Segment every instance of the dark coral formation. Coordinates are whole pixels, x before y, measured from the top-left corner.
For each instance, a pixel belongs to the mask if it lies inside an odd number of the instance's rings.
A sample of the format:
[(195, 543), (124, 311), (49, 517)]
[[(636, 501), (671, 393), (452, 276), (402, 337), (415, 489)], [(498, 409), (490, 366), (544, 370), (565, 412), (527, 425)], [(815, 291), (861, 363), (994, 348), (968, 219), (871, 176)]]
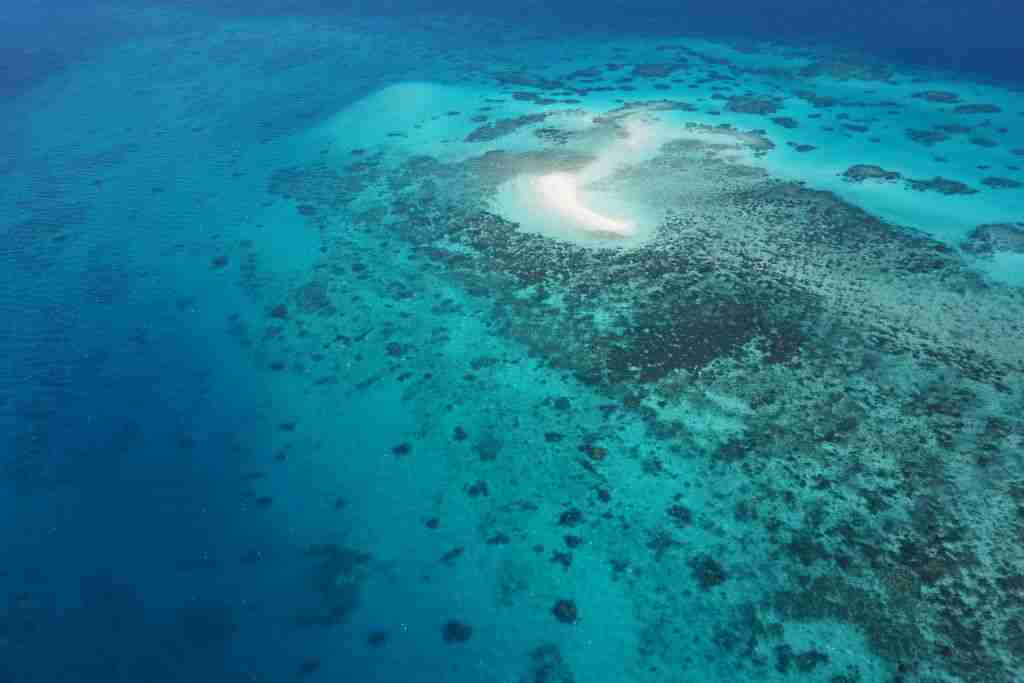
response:
[(995, 189), (1016, 189), (1020, 188), (1024, 185), (1019, 181), (1007, 178), (994, 176), (989, 176), (982, 179), (981, 183), (986, 186)]
[(887, 81), (893, 76), (892, 68), (884, 64), (851, 59), (828, 61), (818, 61), (802, 68), (798, 72), (801, 77), (812, 78), (824, 76), (840, 80)]
[(332, 304), (328, 292), (328, 287), (326, 283), (319, 281), (311, 281), (299, 287), (295, 293), (296, 302), (300, 311), (306, 314), (314, 314), (324, 316), (331, 316), (337, 311)]
[(860, 164), (849, 167), (843, 174), (843, 178), (853, 182), (861, 182), (865, 180), (899, 180), (902, 176), (899, 172), (886, 170), (876, 165), (870, 165)]
[(575, 683), (576, 679), (568, 665), (565, 661), (558, 646), (553, 643), (544, 643), (531, 650), (529, 654), (529, 664), (527, 674), (523, 680), (533, 683)]
[(742, 113), (762, 115), (769, 115), (777, 112), (782, 105), (781, 99), (775, 97), (746, 95), (738, 96), (729, 97), (726, 107), (727, 110), (736, 113)]
[(343, 174), (324, 162), (319, 162), (309, 166), (284, 168), (273, 172), (268, 183), (268, 192), (291, 200), (301, 207), (306, 207), (300, 212), (311, 218), (317, 218), (321, 211), (327, 212), (341, 210), (360, 192), (366, 188), (365, 176), (361, 173), (367, 162), (350, 165)]
[(667, 513), (676, 525), (682, 527), (689, 526), (692, 522), (693, 516), (690, 509), (680, 504), (674, 504), (668, 508)]
[(799, 653), (794, 652), (791, 646), (784, 644), (775, 647), (775, 670), (785, 675), (792, 668), (801, 674), (811, 674), (819, 665), (828, 663), (829, 659), (828, 655), (814, 649)]
[(562, 90), (566, 87), (563, 82), (535, 76), (521, 71), (519, 72), (507, 72), (494, 75), (495, 80), (500, 84), (508, 86), (516, 86), (536, 88), (542, 90)]
[(998, 146), (998, 142), (986, 137), (978, 136), (973, 137), (969, 138), (968, 142), (973, 145), (981, 147), (990, 148)]
[[(735, 128), (730, 124), (720, 124), (716, 126), (712, 126), (705, 124), (687, 124), (687, 130), (719, 134), (735, 141), (745, 148), (760, 156), (775, 148), (775, 145), (762, 129), (756, 129), (745, 131)], [(671, 144), (667, 148), (672, 149)]]
[(960, 97), (956, 94), (948, 91), (933, 90), (919, 92), (912, 95), (912, 97), (925, 100), (929, 102), (944, 103), (956, 103), (960, 101)]
[(838, 103), (834, 97), (825, 95), (819, 95), (813, 91), (809, 90), (797, 90), (794, 94), (799, 98), (812, 104), (813, 108), (828, 108), (836, 106)]
[(552, 613), (558, 621), (568, 624), (575, 624), (578, 620), (578, 613), (576, 604), (573, 600), (567, 599), (561, 599), (556, 602), (552, 608)]
[(1000, 252), (1024, 254), (1024, 223), (1001, 223), (999, 224), (984, 224), (975, 228), (961, 244), (961, 248), (966, 252), (978, 255), (989, 255)]
[(451, 644), (459, 644), (467, 642), (473, 636), (473, 628), (469, 625), (457, 620), (450, 620), (442, 626), (442, 638), (444, 642)]
[(305, 626), (317, 626), (328, 627), (343, 623), (360, 604), (361, 587), (369, 575), (371, 555), (334, 544), (311, 546), (305, 555), (314, 562), (312, 577), (312, 588), (319, 598), (319, 605), (300, 610), (297, 616), (298, 624)]
[(972, 127), (957, 123), (949, 123), (947, 124), (936, 124), (934, 128), (950, 134), (964, 134), (969, 133), (972, 129)]
[(928, 146), (930, 146), (949, 139), (949, 135), (940, 130), (920, 129), (908, 129), (905, 131), (908, 138), (915, 142)]
[(582, 512), (577, 508), (570, 508), (559, 515), (558, 524), (561, 526), (573, 527), (581, 523), (583, 518)]
[(572, 139), (574, 133), (555, 127), (543, 127), (535, 130), (534, 135), (538, 138), (550, 144), (559, 145), (564, 145)]
[(947, 195), (968, 195), (977, 193), (978, 191), (959, 181), (958, 181), (937, 176), (929, 180), (923, 180), (907, 179), (908, 187), (917, 191), (932, 191)]
[(664, 78), (670, 76), (677, 71), (685, 67), (685, 59), (681, 62), (656, 64), (643, 64), (635, 66), (632, 71), (633, 77), (648, 78)]
[(990, 104), (963, 104), (955, 107), (953, 111), (960, 114), (992, 114), (999, 113), (1003, 110), (999, 106)]
[(465, 142), (487, 142), (495, 140), (510, 134), (524, 127), (533, 125), (543, 122), (548, 116), (547, 113), (522, 115), (514, 118), (506, 118), (482, 125), (471, 132), (465, 138)]
[(689, 563), (693, 576), (702, 590), (707, 591), (722, 584), (727, 580), (728, 576), (725, 570), (719, 562), (707, 554), (702, 554), (691, 559)]

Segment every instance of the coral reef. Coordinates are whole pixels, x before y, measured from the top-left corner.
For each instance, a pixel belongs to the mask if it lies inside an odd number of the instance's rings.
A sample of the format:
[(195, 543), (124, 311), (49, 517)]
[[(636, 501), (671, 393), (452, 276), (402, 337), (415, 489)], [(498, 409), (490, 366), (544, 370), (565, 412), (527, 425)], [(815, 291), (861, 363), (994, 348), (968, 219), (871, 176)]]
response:
[(963, 250), (976, 255), (989, 255), (999, 252), (1019, 253), (1024, 254), (1024, 223), (1003, 223), (1001, 224), (987, 224), (976, 227), (960, 245)]
[(909, 187), (917, 191), (932, 191), (947, 195), (967, 195), (974, 194), (979, 191), (972, 188), (962, 182), (937, 176), (929, 180), (920, 180), (908, 179), (907, 182)]
[(842, 175), (846, 179), (853, 182), (860, 182), (871, 179), (876, 180), (898, 180), (903, 176), (898, 172), (892, 171), (888, 171), (876, 165), (868, 165), (860, 164), (849, 167)]

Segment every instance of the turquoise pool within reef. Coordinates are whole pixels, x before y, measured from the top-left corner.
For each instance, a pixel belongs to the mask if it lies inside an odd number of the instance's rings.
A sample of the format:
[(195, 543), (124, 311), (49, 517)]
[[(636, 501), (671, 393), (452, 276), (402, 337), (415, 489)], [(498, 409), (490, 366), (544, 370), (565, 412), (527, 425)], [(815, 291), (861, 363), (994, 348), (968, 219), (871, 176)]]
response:
[(636, 28), (559, 31), (559, 24), (450, 11), (253, 13), (139, 4), (97, 6), (85, 21), (110, 27), (103, 39), (67, 20), (60, 54), (26, 49), (18, 80), (4, 82), (0, 363), (0, 682), (98, 681), (654, 682), (1011, 683), (1024, 677), (1024, 97), (1013, 83), (891, 60), (837, 44), (690, 31), (654, 36)]

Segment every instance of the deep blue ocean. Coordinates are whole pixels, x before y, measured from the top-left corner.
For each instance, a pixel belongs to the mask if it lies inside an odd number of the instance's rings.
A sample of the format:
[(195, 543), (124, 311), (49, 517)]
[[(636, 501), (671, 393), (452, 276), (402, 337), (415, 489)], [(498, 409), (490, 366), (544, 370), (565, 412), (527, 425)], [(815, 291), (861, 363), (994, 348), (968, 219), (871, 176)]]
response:
[(497, 6), (459, 0), (76, 2), (52, 0), (0, 10), (0, 683), (105, 682), (658, 683), (816, 681), (827, 683), (1021, 683), (1024, 673), (1024, 7), (1004, 0), (873, 2), (523, 2)]

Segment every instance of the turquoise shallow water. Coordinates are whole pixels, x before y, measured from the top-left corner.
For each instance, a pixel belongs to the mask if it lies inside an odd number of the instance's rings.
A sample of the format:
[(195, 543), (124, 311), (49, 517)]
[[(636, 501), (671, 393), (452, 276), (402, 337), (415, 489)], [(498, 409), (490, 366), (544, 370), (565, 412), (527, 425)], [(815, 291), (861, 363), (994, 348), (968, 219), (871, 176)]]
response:
[(0, 446), (0, 681), (720, 681), (1018, 681), (1024, 656), (1024, 314), (1024, 95), (1011, 84), (854, 53), (831, 44), (753, 40), (726, 33), (559, 32), (551, 25), (454, 13), (246, 15), (132, 5), (96, 9), (86, 46), (19, 72), (3, 105)]

